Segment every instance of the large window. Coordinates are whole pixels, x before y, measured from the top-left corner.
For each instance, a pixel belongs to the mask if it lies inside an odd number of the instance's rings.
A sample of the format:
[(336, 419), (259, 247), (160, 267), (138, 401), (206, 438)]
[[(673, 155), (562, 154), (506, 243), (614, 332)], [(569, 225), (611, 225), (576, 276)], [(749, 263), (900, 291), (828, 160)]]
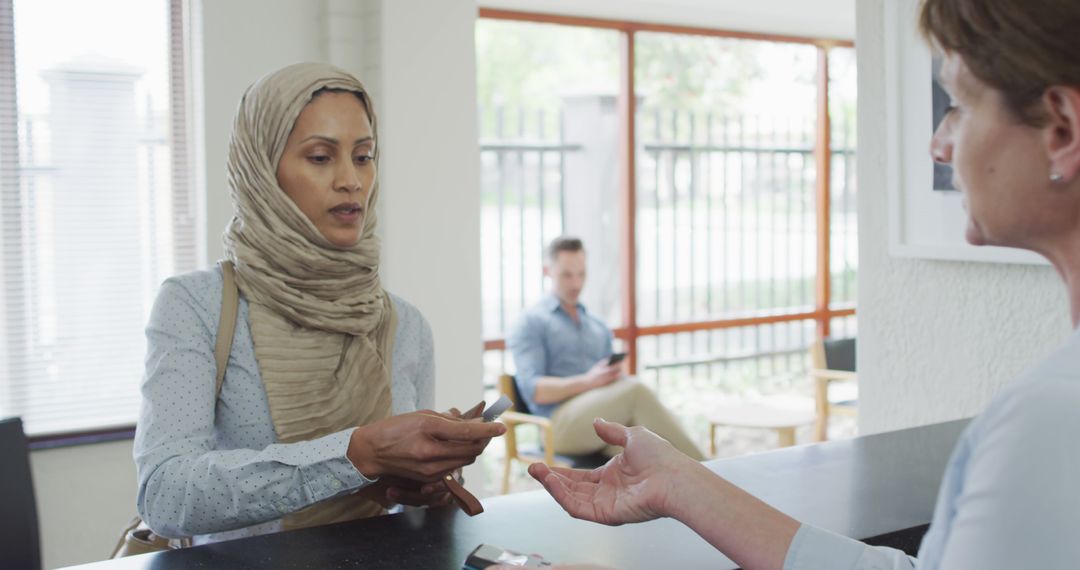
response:
[[(614, 327), (622, 323), (618, 238), (624, 226), (619, 211), (619, 126), (617, 111), (620, 72), (618, 31), (482, 19), (477, 23), (478, 79), (482, 175), (482, 219), (483, 329), (485, 338), (501, 338), (524, 308), (538, 300), (545, 289), (542, 271), (544, 246), (563, 232), (584, 237), (590, 252), (589, 283), (583, 294), (584, 303)], [(488, 354), (490, 369), (502, 369), (506, 355), (497, 350)]]
[(817, 335), (855, 335), (854, 303), (857, 262), (854, 165), (855, 53), (849, 42), (771, 36), (484, 10), (477, 25), (477, 61), (481, 116), (484, 211), (483, 302), (487, 380), (514, 367), (503, 340), (516, 315), (542, 295), (541, 252), (544, 243), (561, 232), (583, 236), (590, 256), (585, 304), (606, 319), (630, 354), (632, 370), (656, 383), (667, 401), (689, 394), (686, 406), (707, 405), (697, 387), (761, 393), (805, 379), (806, 348)]
[(145, 347), (143, 331), (158, 285), (167, 275), (192, 269), (196, 264), (194, 202), (188, 175), (181, 0), (0, 0), (0, 252), (0, 289), (4, 310), (0, 322), (0, 416), (21, 415), (31, 436), (132, 425), (137, 413)]

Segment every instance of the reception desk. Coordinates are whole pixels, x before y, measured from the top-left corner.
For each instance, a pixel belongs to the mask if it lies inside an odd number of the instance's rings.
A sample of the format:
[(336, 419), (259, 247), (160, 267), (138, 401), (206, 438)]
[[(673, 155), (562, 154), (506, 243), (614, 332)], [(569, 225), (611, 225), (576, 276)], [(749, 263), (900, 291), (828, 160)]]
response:
[[(358, 521), (79, 566), (80, 570), (160, 570), (302, 568), (328, 568), (459, 569), (470, 550), (483, 543), (545, 556), (546, 560), (602, 564), (622, 569), (703, 568), (721, 569), (737, 567), (698, 536), (676, 521), (666, 520), (610, 528), (569, 518), (544, 491), (533, 491), (483, 500), (486, 512), (472, 519), (454, 508), (421, 510)], [(949, 456), (968, 419), (845, 440), (783, 449), (739, 458), (715, 460), (705, 463), (714, 471), (802, 521), (873, 543), (893, 546), (914, 554), (931, 518), (936, 495)]]

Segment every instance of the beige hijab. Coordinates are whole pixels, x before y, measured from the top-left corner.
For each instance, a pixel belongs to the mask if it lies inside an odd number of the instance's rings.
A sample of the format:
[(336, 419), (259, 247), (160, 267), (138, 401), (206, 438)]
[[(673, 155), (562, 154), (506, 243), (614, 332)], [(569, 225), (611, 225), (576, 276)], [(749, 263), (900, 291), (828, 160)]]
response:
[[(346, 249), (331, 245), (280, 187), (276, 178), (277, 166), (294, 123), (314, 94), (323, 89), (346, 90), (360, 94), (377, 140), (376, 119), (370, 97), (361, 83), (353, 76), (327, 64), (305, 63), (287, 66), (255, 82), (244, 94), (236, 114), (227, 167), (228, 183), (236, 211), (224, 235), (226, 255), (235, 265), (237, 285), (249, 302), (249, 317), (255, 351), (278, 439), (284, 443), (306, 441), (391, 416), (391, 359), (396, 323), (394, 304), (379, 282), (379, 239), (375, 236), (377, 185), (372, 189), (359, 243)], [(319, 503), (282, 519), (286, 528), (320, 525), (382, 513), (379, 505), (352, 494)]]

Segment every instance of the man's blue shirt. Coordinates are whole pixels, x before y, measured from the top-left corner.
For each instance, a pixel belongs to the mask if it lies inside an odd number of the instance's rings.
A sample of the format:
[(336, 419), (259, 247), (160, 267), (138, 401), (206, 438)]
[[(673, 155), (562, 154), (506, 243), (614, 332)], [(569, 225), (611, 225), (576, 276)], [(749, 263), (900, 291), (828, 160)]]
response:
[(538, 379), (545, 376), (562, 377), (578, 375), (587, 371), (600, 360), (611, 355), (613, 335), (610, 330), (602, 321), (588, 313), (582, 304), (577, 304), (577, 311), (580, 322), (575, 321), (564, 309), (556, 296), (550, 295), (524, 313), (514, 326), (508, 338), (508, 346), (513, 355), (517, 371), (515, 378), (519, 389), (531, 413), (550, 416), (559, 404), (537, 404), (534, 400), (535, 390)]

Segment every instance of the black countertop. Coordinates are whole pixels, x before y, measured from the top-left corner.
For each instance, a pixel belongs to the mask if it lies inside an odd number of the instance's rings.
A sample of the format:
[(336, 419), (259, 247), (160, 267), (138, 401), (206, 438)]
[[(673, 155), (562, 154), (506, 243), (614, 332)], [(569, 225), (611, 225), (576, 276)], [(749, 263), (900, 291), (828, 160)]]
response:
[[(541, 554), (550, 561), (599, 563), (622, 569), (683, 568), (735, 568), (734, 564), (686, 527), (670, 519), (613, 528), (571, 519), (543, 490), (484, 499), (486, 512), (472, 519), (454, 508), (419, 510), (387, 516), (80, 566), (79, 570), (149, 570), (275, 568), (330, 568), (459, 569), (468, 553), (481, 542), (523, 552)], [(913, 554), (931, 518), (937, 490), (952, 449), (968, 419), (844, 440), (784, 449), (731, 459), (713, 460), (705, 463), (714, 471), (798, 519), (846, 535), (904, 549)]]

